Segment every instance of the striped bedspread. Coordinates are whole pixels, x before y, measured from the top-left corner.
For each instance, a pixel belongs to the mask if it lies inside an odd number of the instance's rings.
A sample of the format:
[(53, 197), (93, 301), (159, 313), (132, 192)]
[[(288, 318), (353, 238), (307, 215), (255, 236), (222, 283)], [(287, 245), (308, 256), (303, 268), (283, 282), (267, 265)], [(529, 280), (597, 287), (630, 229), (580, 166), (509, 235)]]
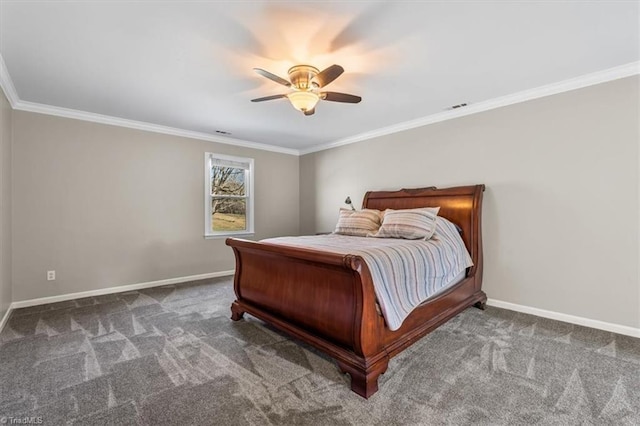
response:
[(434, 236), (428, 241), (347, 236), (332, 234), (327, 235), (271, 238), (262, 241), (274, 244), (310, 248), (334, 253), (359, 255), (364, 259), (371, 273), (377, 299), (388, 327), (392, 330), (397, 330), (412, 310), (430, 297), (444, 290), (449, 285), (453, 285), (452, 280), (473, 263), (471, 258), (455, 226), (445, 219), (438, 217)]

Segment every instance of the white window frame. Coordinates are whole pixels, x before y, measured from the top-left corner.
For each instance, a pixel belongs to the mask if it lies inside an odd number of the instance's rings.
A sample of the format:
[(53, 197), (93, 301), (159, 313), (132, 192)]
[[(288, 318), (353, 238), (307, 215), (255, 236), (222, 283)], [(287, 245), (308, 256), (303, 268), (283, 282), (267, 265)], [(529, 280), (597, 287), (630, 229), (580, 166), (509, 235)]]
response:
[[(204, 157), (204, 175), (205, 179), (204, 192), (205, 226), (204, 237), (208, 239), (230, 237), (228, 236), (250, 235), (254, 235), (254, 162), (253, 158), (239, 157), (219, 154), (211, 152), (205, 152)], [(249, 169), (245, 171), (245, 183), (248, 183), (245, 188), (246, 210), (246, 229), (241, 231), (215, 231), (211, 229), (212, 214), (211, 209), (212, 202), (211, 161), (212, 158), (236, 162), (249, 163)]]

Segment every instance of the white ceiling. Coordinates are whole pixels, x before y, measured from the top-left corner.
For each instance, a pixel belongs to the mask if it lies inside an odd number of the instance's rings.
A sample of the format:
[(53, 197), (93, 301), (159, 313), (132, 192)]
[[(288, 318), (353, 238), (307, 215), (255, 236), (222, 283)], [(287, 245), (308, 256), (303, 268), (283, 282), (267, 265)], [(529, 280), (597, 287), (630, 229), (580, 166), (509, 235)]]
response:
[[(466, 102), (472, 104), (640, 60), (639, 1), (528, 2), (516, 1), (406, 2), (280, 2), (270, 1), (190, 2), (0, 1), (0, 6), (0, 51), (20, 100), (212, 134), (217, 130), (232, 132), (232, 138), (295, 149), (304, 149), (442, 112), (452, 105)], [(251, 68), (260, 67), (286, 78), (288, 67), (304, 62), (322, 69), (337, 62), (347, 71), (326, 89), (360, 95), (364, 99), (359, 105), (320, 102), (314, 116), (305, 117), (285, 100), (251, 103), (252, 98), (287, 92), (286, 88), (257, 75)]]

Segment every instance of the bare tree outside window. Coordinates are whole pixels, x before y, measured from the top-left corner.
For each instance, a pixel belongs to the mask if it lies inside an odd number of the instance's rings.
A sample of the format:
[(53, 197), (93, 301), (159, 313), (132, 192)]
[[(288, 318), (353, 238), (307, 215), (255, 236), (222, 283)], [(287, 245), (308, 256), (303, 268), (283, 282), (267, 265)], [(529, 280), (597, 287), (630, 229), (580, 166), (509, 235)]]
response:
[(246, 229), (246, 194), (245, 190), (246, 170), (243, 168), (239, 168), (214, 165), (211, 168), (211, 184), (212, 192), (211, 202), (212, 222), (211, 226), (213, 231), (241, 231)]
[(213, 238), (237, 235), (253, 234), (254, 230), (254, 208), (253, 195), (254, 175), (253, 177), (254, 162), (252, 158), (238, 157), (208, 152), (205, 155), (204, 173), (205, 179), (205, 238)]

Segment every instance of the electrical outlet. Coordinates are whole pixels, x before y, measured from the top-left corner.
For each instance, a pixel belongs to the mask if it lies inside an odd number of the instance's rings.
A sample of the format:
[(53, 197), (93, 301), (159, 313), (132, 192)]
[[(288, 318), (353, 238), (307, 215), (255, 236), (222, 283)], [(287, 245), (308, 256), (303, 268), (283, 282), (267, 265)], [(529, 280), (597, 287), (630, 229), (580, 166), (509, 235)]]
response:
[(47, 279), (48, 281), (52, 281), (56, 279), (55, 276), (55, 270), (51, 270), (53, 271), (47, 271)]

